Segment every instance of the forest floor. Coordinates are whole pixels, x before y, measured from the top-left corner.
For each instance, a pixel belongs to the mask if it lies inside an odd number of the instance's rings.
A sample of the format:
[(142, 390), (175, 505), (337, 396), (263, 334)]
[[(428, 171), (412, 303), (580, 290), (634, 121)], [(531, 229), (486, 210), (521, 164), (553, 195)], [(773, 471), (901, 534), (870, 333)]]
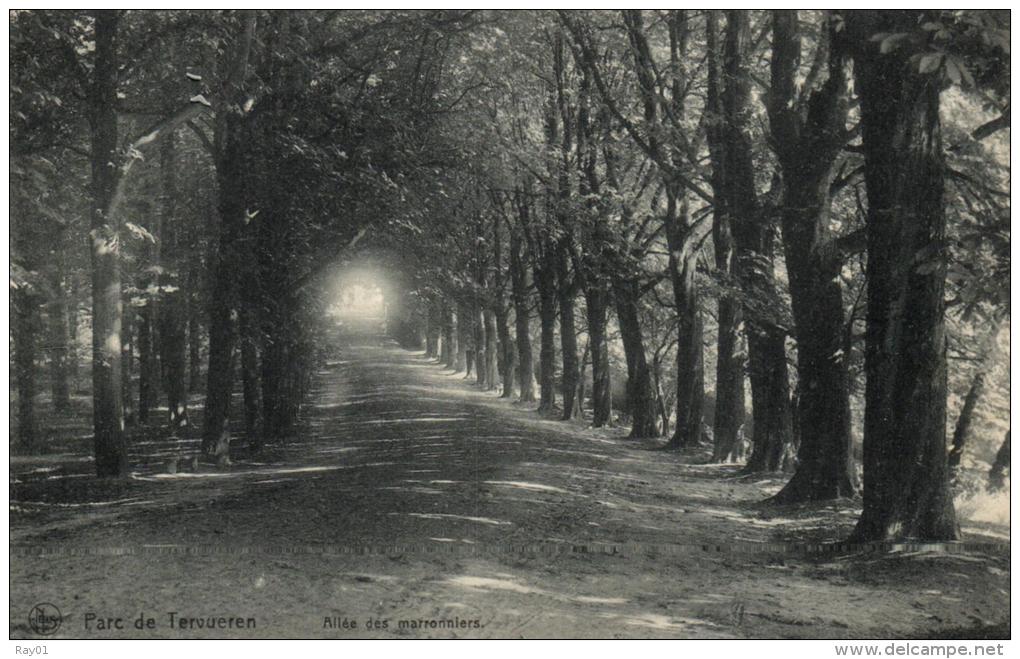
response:
[[(776, 508), (759, 505), (782, 481), (740, 478), (732, 465), (703, 464), (705, 455), (659, 452), (653, 443), (627, 440), (620, 429), (598, 430), (542, 418), (529, 407), (509, 402), (424, 358), (378, 338), (343, 347), (318, 375), (301, 436), (252, 460), (239, 451), (230, 468), (199, 467), (196, 472), (166, 473), (166, 456), (197, 450), (197, 440), (156, 439), (134, 447), (137, 472), (129, 479), (106, 483), (91, 477), (86, 441), (76, 451), (11, 460), (10, 636), (35, 637), (28, 613), (43, 601), (60, 609), (62, 622), (52, 637), (534, 638), (928, 638), (1009, 638), (1009, 526), (963, 521), (967, 545), (834, 550), (829, 544), (847, 536), (859, 512), (857, 503)], [(227, 629), (180, 629), (180, 618), (242, 618)]]

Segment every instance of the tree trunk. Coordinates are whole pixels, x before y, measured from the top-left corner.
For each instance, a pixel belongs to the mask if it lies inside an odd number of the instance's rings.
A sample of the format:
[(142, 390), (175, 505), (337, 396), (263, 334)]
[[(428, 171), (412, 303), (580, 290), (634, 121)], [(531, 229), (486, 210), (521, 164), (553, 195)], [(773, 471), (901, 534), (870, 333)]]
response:
[(883, 55), (873, 37), (879, 32), (911, 32), (928, 14), (916, 11), (847, 12), (845, 36), (853, 46), (856, 87), (861, 103), (861, 120), (868, 204), (867, 225), (867, 325), (865, 363), (864, 498), (862, 514), (851, 541), (862, 542), (910, 539), (938, 541), (960, 538), (949, 484), (945, 437), (947, 384), (944, 286), (947, 265), (946, 222), (944, 203), (944, 165), (939, 116), (940, 75), (917, 73), (906, 47)]
[(18, 422), (17, 447), (19, 452), (29, 454), (38, 451), (38, 426), (35, 410), (35, 401), (37, 388), (36, 355), (36, 344), (38, 333), (38, 301), (35, 295), (24, 291), (12, 291), (10, 298), (13, 324), (11, 333), (13, 341), (15, 376), (17, 384), (18, 404)]
[(515, 330), (518, 359), (518, 373), (520, 397), (521, 402), (535, 402), (535, 381), (532, 348), (530, 333), (530, 317), (527, 273), (523, 251), (523, 242), (519, 230), (511, 231), (510, 246), (510, 275), (512, 290), (512, 298), (515, 316)]
[(729, 294), (722, 294), (718, 301), (718, 326), (715, 405), (713, 428), (713, 460), (717, 462), (728, 462), (739, 458), (741, 450), (741, 432), (745, 417), (745, 359), (741, 346), (740, 328), (742, 323), (742, 309), (739, 301)]
[(198, 277), (196, 269), (191, 269), (188, 276), (187, 309), (188, 318), (187, 323), (188, 378), (188, 392), (197, 393), (202, 390), (201, 365), (201, 327), (199, 311), (199, 305), (195, 299), (198, 286)]
[(508, 314), (504, 296), (502, 294), (497, 298), (495, 313), (499, 345), (503, 367), (503, 387), (500, 398), (512, 398), (516, 382), (517, 352), (510, 330)]
[(586, 385), (587, 369), (590, 353), (590, 340), (586, 344), (579, 361), (579, 375), (577, 384), (576, 397), (578, 410), (577, 417), (584, 420), (584, 404), (587, 394)]
[(562, 420), (569, 420), (581, 414), (581, 406), (583, 402), (577, 399), (578, 384), (580, 377), (580, 366), (578, 360), (578, 349), (575, 322), (575, 306), (576, 287), (574, 278), (570, 273), (569, 265), (570, 261), (569, 248), (566, 242), (572, 239), (569, 234), (560, 239), (557, 246), (557, 275), (558, 283), (557, 292), (559, 300), (561, 352), (562, 366), (561, 391), (563, 402)]
[(950, 480), (954, 480), (960, 465), (962, 456), (965, 448), (967, 437), (972, 421), (975, 409), (983, 392), (986, 374), (980, 366), (970, 385), (954, 430), (952, 445), (948, 457), (948, 464), (950, 476)]
[(477, 384), (484, 387), (486, 383), (486, 328), (484, 324), (482, 310), (480, 304), (476, 301), (475, 305), (472, 311), (473, 327), (474, 363)]
[(540, 393), (538, 412), (550, 412), (554, 409), (556, 400), (555, 387), (556, 356), (555, 343), (556, 310), (557, 305), (554, 251), (551, 246), (546, 246), (545, 254), (536, 256), (533, 271), (539, 298), (540, 332), (540, 348), (539, 381)]
[(498, 343), (496, 333), (496, 323), (494, 314), (491, 309), (487, 308), (483, 310), (483, 317), (485, 336), (485, 382), (487, 390), (496, 390), (498, 387), (498, 380), (497, 357)]
[(493, 235), (493, 262), (494, 266), (492, 310), (495, 316), (495, 322), (498, 341), (498, 366), (502, 379), (501, 398), (513, 398), (516, 379), (516, 349), (510, 332), (506, 294), (507, 282), (509, 275), (509, 268), (503, 252), (503, 235), (501, 218), (505, 221), (509, 230), (510, 222), (509, 218), (505, 213), (505, 207), (500, 200), (500, 213), (494, 222)]
[[(147, 295), (143, 306), (138, 309), (135, 316), (137, 320), (137, 338), (139, 358), (139, 376), (137, 413), (139, 422), (145, 424), (148, 420), (149, 410), (159, 405), (159, 363), (156, 355), (155, 326), (157, 313), (155, 298)], [(148, 278), (143, 281), (143, 288), (148, 286)]]
[(454, 368), (456, 360), (458, 348), (455, 325), (455, 314), (452, 307), (448, 302), (444, 302), (443, 311), (443, 364), (448, 368)]
[(439, 321), (438, 352), (437, 357), (440, 364), (445, 366), (451, 358), (449, 336), (451, 329), (449, 325), (445, 302), (440, 305), (439, 314)]
[(287, 395), (287, 378), (288, 364), (292, 358), (285, 337), (278, 333), (279, 327), (273, 329), (267, 326), (266, 339), (263, 350), (261, 365), (262, 429), (262, 441), (280, 441), (284, 439), (285, 421), (285, 402)]
[[(312, 367), (310, 361), (310, 346), (303, 329), (307, 321), (300, 318), (301, 303), (292, 298), (286, 298), (279, 293), (286, 284), (287, 277), (281, 276), (279, 281), (267, 284), (264, 279), (265, 292), (264, 299), (279, 301), (263, 311), (262, 336), (258, 339), (261, 344), (262, 423), (261, 434), (263, 441), (283, 441), (290, 436), (299, 415), (301, 403)], [(254, 395), (250, 401), (254, 409)]]
[(429, 330), (432, 347), (432, 352), (431, 356), (441, 362), (443, 357), (443, 316), (441, 302), (434, 300), (430, 306), (429, 319)]
[(789, 384), (785, 348), (785, 335), (779, 331), (749, 323), (747, 328), (748, 336), (749, 367), (752, 395), (752, 405), (753, 429), (750, 454), (743, 473), (773, 472), (784, 468), (784, 455), (792, 439), (793, 434)]
[(1007, 430), (1004, 440), (998, 451), (994, 462), (989, 472), (989, 480), (988, 489), (993, 492), (999, 491), (1004, 488), (1005, 472), (1010, 469), (1010, 431)]
[(205, 412), (201, 451), (205, 457), (223, 465), (229, 464), (229, 413), (234, 381), (238, 304), (238, 274), (244, 265), (239, 240), (246, 217), (246, 193), (244, 186), (247, 167), (244, 161), (245, 145), (249, 143), (249, 136), (245, 135), (245, 116), (239, 112), (244, 96), (244, 79), (257, 18), (254, 12), (245, 12), (224, 90), (224, 106), (218, 114), (214, 142), (217, 147), (215, 162), (219, 195), (218, 204), (219, 226), (215, 253), (212, 258), (213, 278), (210, 286), (209, 347)]
[(126, 476), (128, 469), (128, 456), (124, 433), (124, 416), (121, 381), (122, 375), (121, 332), (122, 308), (118, 245), (118, 218), (110, 212), (119, 169), (109, 165), (118, 160), (117, 101), (117, 36), (119, 17), (115, 11), (106, 10), (95, 13), (95, 44), (90, 114), (92, 203), (91, 210), (91, 245), (93, 320), (92, 358), (94, 453), (97, 475), (101, 477)]
[(430, 359), (438, 357), (438, 345), (439, 329), (436, 325), (435, 320), (434, 305), (431, 301), (427, 303), (425, 318), (425, 357)]
[(185, 242), (185, 232), (176, 214), (177, 182), (176, 154), (172, 131), (160, 145), (160, 168), (162, 172), (162, 215), (160, 223), (160, 237), (162, 244), (159, 252), (164, 268), (157, 278), (160, 290), (161, 303), (157, 315), (156, 334), (159, 338), (159, 362), (166, 399), (167, 423), (171, 434), (188, 425), (188, 390), (185, 382), (188, 354), (188, 323), (189, 319), (188, 286), (185, 281), (185, 273), (188, 267), (189, 251)]
[(49, 359), (51, 375), (51, 392), (55, 411), (62, 414), (70, 411), (70, 386), (69, 382), (70, 366), (68, 303), (67, 291), (64, 285), (63, 257), (57, 256), (60, 265), (51, 281), (54, 296), (48, 307), (48, 325)]
[[(578, 187), (581, 197), (587, 199), (587, 208), (591, 223), (581, 223), (580, 237), (583, 253), (575, 267), (575, 271), (580, 278), (585, 298), (589, 340), (588, 345), (592, 366), (592, 403), (593, 411), (592, 426), (598, 429), (612, 424), (612, 406), (607, 329), (610, 300), (610, 286), (600, 257), (612, 241), (606, 234), (605, 210), (597, 201), (601, 187), (597, 168), (598, 146), (595, 142), (597, 132), (590, 120), (591, 82), (587, 68), (582, 68), (576, 123), (577, 131), (576, 163), (578, 170)], [(582, 395), (579, 404), (584, 402)]]
[[(796, 78), (801, 51), (798, 15), (795, 11), (774, 11), (773, 23), (772, 94), (769, 105), (769, 118), (783, 177), (782, 233), (796, 332), (799, 376), (796, 425), (809, 431), (799, 436), (798, 464), (795, 475), (773, 500), (781, 504), (853, 496), (856, 490), (851, 451), (849, 384), (843, 355), (844, 311), (839, 274), (844, 258), (836, 252), (830, 224), (830, 188), (834, 165), (846, 140), (846, 76), (841, 48), (828, 48), (828, 80), (810, 95), (806, 117), (796, 111)], [(814, 56), (822, 57), (823, 48)]]
[(754, 424), (752, 440), (752, 453), (745, 468), (748, 473), (779, 470), (783, 455), (792, 438), (792, 425), (784, 333), (770, 318), (770, 305), (779, 299), (774, 278), (772, 255), (773, 234), (758, 202), (755, 189), (755, 175), (749, 125), (750, 77), (746, 66), (749, 32), (747, 11), (728, 11), (724, 54), (725, 88), (722, 99), (725, 122), (722, 134), (725, 207), (733, 223), (732, 231), (737, 253), (736, 269), (745, 297), (745, 324), (747, 336)]
[(660, 435), (668, 435), (670, 430), (670, 413), (667, 407), (665, 394), (662, 383), (662, 369), (661, 354), (658, 350), (652, 361), (652, 366), (653, 380), (657, 413), (661, 422), (661, 426), (659, 430)]
[(843, 354), (844, 312), (839, 273), (841, 261), (828, 256), (825, 250), (819, 250), (818, 241), (827, 230), (819, 235), (818, 221), (828, 224), (828, 198), (829, 176), (814, 182), (791, 176), (785, 183), (786, 192), (783, 211), (783, 235), (796, 330), (799, 382), (797, 402), (799, 426), (804, 429), (799, 446), (797, 470), (792, 479), (775, 498), (777, 502), (788, 503), (854, 496), (856, 485), (852, 460), (848, 372), (843, 362), (848, 357)]
[[(736, 460), (740, 451), (740, 432), (745, 418), (744, 361), (740, 351), (740, 327), (742, 323), (742, 308), (735, 296), (724, 289), (718, 296), (717, 309), (718, 324), (714, 422), (713, 420), (713, 461), (726, 462)], [(712, 167), (711, 182), (715, 199), (712, 232), (716, 271), (726, 284), (733, 287), (737, 278), (734, 244), (730, 218), (726, 207), (725, 142), (720, 61), (722, 50), (718, 35), (718, 11), (708, 10), (706, 19), (707, 59), (707, 110), (712, 118), (708, 123), (706, 133)]]
[(188, 425), (188, 399), (185, 379), (186, 373), (186, 305), (180, 291), (168, 294), (160, 319), (160, 331), (162, 356), (161, 363), (168, 408), (168, 425), (172, 432)]
[(612, 401), (607, 330), (610, 295), (603, 281), (597, 281), (585, 291), (586, 305), (586, 315), (588, 322), (589, 344), (592, 366), (592, 399), (593, 411), (592, 426), (598, 428), (612, 425)]
[(245, 431), (250, 452), (256, 453), (262, 448), (263, 438), (259, 422), (263, 412), (260, 391), (258, 347), (259, 343), (258, 328), (253, 305), (249, 302), (242, 305), (240, 321), (240, 344), (243, 396), (245, 415)]
[(676, 429), (668, 444), (669, 449), (677, 449), (697, 446), (701, 444), (704, 393), (703, 325), (700, 314), (696, 278), (697, 252), (691, 245), (695, 238), (691, 233), (690, 211), (686, 195), (682, 194), (678, 204), (677, 194), (670, 191), (666, 216), (666, 230), (670, 251), (669, 266), (678, 325), (676, 361)]
[(655, 388), (645, 352), (643, 336), (638, 316), (637, 304), (639, 298), (638, 287), (635, 282), (618, 279), (614, 279), (614, 289), (618, 320), (628, 368), (627, 400), (632, 426), (629, 437), (634, 438), (658, 437), (660, 433), (657, 427), (657, 398)]
[(456, 338), (454, 371), (458, 373), (464, 371), (467, 367), (468, 327), (465, 307), (460, 303), (457, 308), (456, 317), (456, 325), (455, 332)]
[(208, 458), (222, 464), (229, 464), (229, 436), (228, 421), (235, 374), (235, 349), (237, 341), (238, 287), (237, 277), (242, 267), (239, 240), (245, 216), (245, 210), (242, 118), (231, 113), (227, 118), (224, 137), (224, 151), (218, 164), (219, 194), (219, 236), (212, 281), (209, 317), (209, 351), (202, 453)]
[(995, 322), (985, 338), (984, 343), (981, 347), (980, 359), (955, 427), (953, 437), (951, 449), (948, 456), (948, 464), (950, 472), (950, 480), (955, 481), (965, 447), (975, 410), (983, 394), (988, 369), (995, 350), (995, 344), (1000, 326), (999, 322)]
[(465, 359), (465, 379), (471, 377), (474, 372), (475, 366), (475, 349), (476, 331), (475, 327), (476, 319), (469, 305), (460, 303), (459, 324), (459, 328), (461, 332), (459, 344), (463, 346)]

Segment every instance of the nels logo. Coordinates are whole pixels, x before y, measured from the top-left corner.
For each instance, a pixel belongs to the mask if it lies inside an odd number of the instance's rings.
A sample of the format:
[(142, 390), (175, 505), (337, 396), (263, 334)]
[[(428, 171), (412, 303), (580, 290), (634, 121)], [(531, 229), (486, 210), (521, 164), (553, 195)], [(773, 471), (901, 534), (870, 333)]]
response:
[(60, 611), (55, 605), (44, 602), (33, 606), (28, 615), (28, 622), (31, 629), (36, 633), (42, 635), (50, 635), (56, 632), (62, 624), (62, 616)]

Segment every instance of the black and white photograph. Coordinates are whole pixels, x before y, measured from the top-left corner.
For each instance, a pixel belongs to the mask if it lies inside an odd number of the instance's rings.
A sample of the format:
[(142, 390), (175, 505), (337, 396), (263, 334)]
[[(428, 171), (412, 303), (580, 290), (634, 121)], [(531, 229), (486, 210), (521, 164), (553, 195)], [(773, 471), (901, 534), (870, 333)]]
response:
[[(272, 652), (300, 656), (307, 640), (598, 639), (718, 640), (657, 648), (674, 656), (763, 651), (760, 640), (784, 640), (782, 656), (1008, 656), (1011, 644), (1010, 445), (1010, 9), (327, 9), (8, 9), (9, 409), (9, 648), (13, 656), (135, 656), (144, 651), (229, 657), (231, 645), (168, 645), (165, 641), (292, 639)], [(355, 651), (330, 642), (321, 657)]]

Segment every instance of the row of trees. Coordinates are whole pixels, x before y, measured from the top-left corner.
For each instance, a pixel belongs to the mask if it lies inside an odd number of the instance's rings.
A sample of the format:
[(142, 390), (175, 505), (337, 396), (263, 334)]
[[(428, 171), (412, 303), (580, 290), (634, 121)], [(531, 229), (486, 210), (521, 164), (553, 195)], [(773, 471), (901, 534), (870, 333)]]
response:
[[(15, 255), (11, 281), (19, 408), (18, 448), (29, 452), (38, 449), (35, 401), (39, 346), (49, 352), (56, 410), (68, 408), (71, 387), (66, 371), (80, 318), (92, 340), (91, 393), (96, 467), (99, 476), (124, 476), (129, 470), (127, 431), (166, 398), (167, 426), (176, 433), (188, 425), (188, 391), (205, 393), (201, 422), (203, 454), (221, 464), (229, 461), (229, 417), (235, 382), (242, 382), (245, 429), (251, 449), (286, 436), (293, 427), (318, 348), (315, 338), (328, 267), (358, 243), (370, 223), (385, 225), (425, 211), (396, 209), (418, 169), (443, 165), (441, 150), (432, 148), (438, 122), (454, 102), (438, 89), (447, 73), (450, 43), (470, 23), (471, 12), (341, 12), (21, 11), (12, 13), (12, 152)], [(52, 343), (43, 344), (35, 327), (43, 321), (52, 328)]]
[[(420, 272), (424, 342), (427, 354), (458, 370), (475, 368), (478, 383), (530, 402), (567, 420), (579, 415), (589, 394), (593, 427), (613, 420), (610, 356), (618, 345), (624, 352), (626, 391), (622, 412), (634, 438), (668, 435), (667, 449), (697, 448), (710, 433), (714, 460), (740, 457), (743, 430), (750, 434), (745, 473), (794, 470), (775, 502), (791, 503), (851, 496), (861, 490), (854, 458), (852, 394), (864, 385), (863, 462), (865, 508), (854, 539), (956, 538), (946, 443), (949, 355), (985, 362), (988, 344), (974, 356), (946, 351), (991, 320), (993, 342), (1009, 309), (1004, 290), (988, 287), (983, 270), (1008, 270), (1008, 216), (1001, 146), (985, 142), (1008, 123), (1004, 16), (964, 12), (676, 12), (568, 12), (502, 21), (495, 37), (511, 58), (490, 69), (473, 118), (491, 148), (466, 178), (447, 217), (429, 226), (432, 243)], [(980, 125), (941, 125), (943, 97), (951, 108), (982, 106), (990, 118)], [(706, 351), (715, 361), (711, 431), (706, 426)], [(963, 406), (955, 436), (966, 437), (973, 407)], [(947, 297), (961, 335), (947, 337)], [(975, 372), (969, 400), (975, 401), (988, 367)], [(750, 391), (749, 419), (745, 419), (745, 373)], [(671, 377), (662, 373), (667, 354), (673, 361)], [(531, 343), (538, 333), (537, 367)]]
[[(20, 448), (37, 449), (36, 385), (42, 324), (55, 408), (69, 406), (77, 337), (91, 333), (94, 449), (99, 476), (127, 474), (130, 423), (146, 421), (165, 396), (170, 431), (189, 427), (189, 393), (202, 391), (201, 448), (210, 461), (229, 461), (231, 396), (240, 384), (246, 442), (253, 451), (292, 432), (317, 356), (321, 310), (335, 265), (367, 248), (403, 273), (393, 331), (481, 383), (567, 420), (588, 416), (593, 427), (627, 423), (633, 438), (668, 436), (665, 448), (690, 451), (709, 444), (714, 461), (745, 460), (745, 473), (794, 471), (777, 502), (825, 500), (858, 493), (854, 418), (863, 409), (864, 510), (855, 539), (955, 538), (949, 465), (959, 459), (996, 356), (998, 329), (1008, 322), (1008, 168), (1001, 129), (1009, 127), (1008, 14), (983, 12), (670, 11), (601, 12), (187, 11), (20, 11), (12, 14), (12, 335), (18, 387)], [(948, 461), (946, 435), (950, 375), (967, 392)]]

